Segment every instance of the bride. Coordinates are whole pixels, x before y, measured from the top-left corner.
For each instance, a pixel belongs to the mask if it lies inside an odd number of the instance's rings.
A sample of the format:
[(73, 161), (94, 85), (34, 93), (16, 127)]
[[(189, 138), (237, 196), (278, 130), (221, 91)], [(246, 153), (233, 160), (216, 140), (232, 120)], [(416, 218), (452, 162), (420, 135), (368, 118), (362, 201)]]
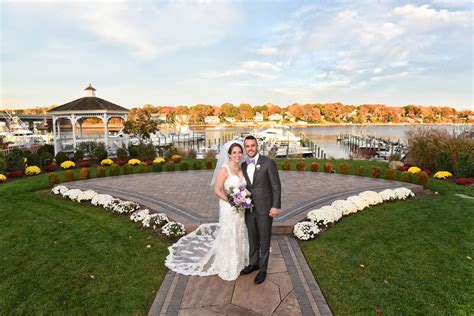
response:
[(214, 192), (219, 198), (219, 223), (202, 224), (194, 231), (181, 239), (169, 248), (170, 254), (166, 257), (165, 265), (170, 269), (180, 274), (202, 276), (217, 275), (224, 280), (230, 281), (236, 280), (242, 269), (249, 264), (249, 246), (247, 230), (243, 213), (238, 213), (228, 202), (224, 191), (232, 187), (239, 187), (247, 185), (240, 166), (243, 156), (243, 143), (235, 140), (224, 144), (221, 151), (211, 183), (214, 187)]

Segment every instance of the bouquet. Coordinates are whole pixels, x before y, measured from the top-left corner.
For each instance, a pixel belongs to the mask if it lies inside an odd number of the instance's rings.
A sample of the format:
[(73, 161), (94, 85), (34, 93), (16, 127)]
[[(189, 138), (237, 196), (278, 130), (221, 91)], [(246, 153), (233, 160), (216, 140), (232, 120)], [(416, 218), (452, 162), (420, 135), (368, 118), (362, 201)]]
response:
[(236, 212), (240, 213), (244, 213), (246, 209), (250, 209), (251, 212), (253, 204), (252, 206), (251, 199), (250, 200), (251, 193), (244, 187), (246, 186), (242, 186), (237, 188), (235, 187), (230, 187), (229, 190), (225, 190), (225, 195), (226, 193), (227, 200), (231, 206), (235, 209)]

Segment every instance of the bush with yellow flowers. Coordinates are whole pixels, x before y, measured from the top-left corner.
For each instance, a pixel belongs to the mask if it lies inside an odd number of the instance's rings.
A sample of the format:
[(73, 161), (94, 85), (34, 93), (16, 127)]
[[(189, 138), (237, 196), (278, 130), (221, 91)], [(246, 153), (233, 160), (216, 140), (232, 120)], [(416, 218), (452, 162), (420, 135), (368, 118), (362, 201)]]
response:
[(407, 170), (407, 171), (412, 174), (416, 174), (421, 172), (422, 171), (419, 167), (413, 166), (411, 167)]
[(439, 171), (435, 173), (433, 177), (437, 179), (446, 179), (453, 176), (452, 175), (450, 172), (446, 171)]
[(31, 176), (36, 175), (41, 173), (41, 169), (37, 166), (30, 166), (26, 168), (25, 173), (26, 175)]
[(153, 160), (153, 164), (161, 164), (165, 163), (165, 159), (161, 157), (158, 157)]
[(107, 159), (103, 159), (101, 162), (101, 165), (104, 166), (111, 166), (113, 164), (113, 160), (112, 160), (108, 158)]
[(75, 163), (73, 161), (67, 160), (60, 164), (61, 168), (66, 169), (74, 168), (75, 167)]
[(5, 183), (7, 179), (5, 175), (1, 174), (0, 175), (0, 183)]
[(138, 165), (142, 164), (140, 163), (142, 162), (138, 159), (132, 158), (134, 159), (130, 159), (128, 162), (128, 164), (133, 166)]

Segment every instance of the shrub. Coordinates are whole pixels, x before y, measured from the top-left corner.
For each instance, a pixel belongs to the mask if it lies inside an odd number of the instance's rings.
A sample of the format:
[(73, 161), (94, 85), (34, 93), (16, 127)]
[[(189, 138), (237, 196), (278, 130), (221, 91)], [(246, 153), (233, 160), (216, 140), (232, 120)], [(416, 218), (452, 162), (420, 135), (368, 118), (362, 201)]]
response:
[(80, 171), (79, 176), (80, 180), (85, 180), (90, 179), (90, 170), (87, 168), (81, 168)]
[(133, 167), (129, 164), (128, 163), (124, 165), (123, 168), (123, 173), (124, 175), (133, 174)]
[(169, 161), (166, 165), (166, 170), (169, 171), (175, 171), (176, 167), (174, 162), (173, 161)]
[(6, 174), (6, 163), (4, 158), (1, 154), (0, 156), (0, 174)]
[(171, 161), (175, 163), (179, 163), (180, 162), (182, 157), (181, 156), (176, 154), (177, 155), (172, 155), (170, 159)]
[(384, 176), (385, 179), (388, 180), (395, 180), (396, 172), (395, 170), (391, 169), (385, 169)]
[(143, 161), (150, 160), (154, 160), (156, 156), (156, 150), (152, 143), (148, 144), (147, 144), (142, 143), (138, 145), (138, 159), (139, 159)]
[(282, 167), (283, 170), (287, 171), (291, 169), (291, 162), (287, 160), (283, 162)]
[(143, 162), (149, 166), (153, 164), (153, 160), (146, 160)]
[(104, 159), (99, 163), (103, 166), (110, 166), (114, 163), (113, 160), (106, 158), (108, 159)]
[(400, 176), (400, 181), (409, 183), (413, 183), (413, 175), (407, 171), (403, 171)]
[(48, 178), (49, 184), (50, 186), (54, 186), (55, 184), (59, 184), (60, 182), (60, 180), (58, 174), (56, 172), (52, 172), (48, 174)]
[(98, 143), (97, 146), (93, 152), (92, 156), (93, 160), (97, 163), (107, 158), (108, 154), (105, 144), (101, 143)]
[(474, 176), (474, 164), (471, 159), (470, 154), (461, 152), (459, 153), (458, 154), (458, 162), (456, 167), (454, 171), (457, 177), (462, 178)]
[(58, 166), (56, 163), (50, 163), (52, 164), (48, 164), (45, 168), (47, 172), (55, 172), (57, 170)]
[(186, 151), (186, 157), (189, 159), (196, 159), (197, 155), (197, 151), (196, 150), (191, 148)]
[(374, 178), (380, 178), (381, 172), (381, 171), (380, 167), (374, 166), (372, 166), (371, 169), (371, 177)]
[(27, 164), (30, 166), (41, 166), (40, 158), (38, 154), (36, 153), (31, 153), (27, 158)]
[(212, 150), (208, 150), (205, 155), (205, 159), (215, 159), (217, 154), (217, 152), (216, 151), (211, 149)]
[(52, 163), (54, 158), (53, 154), (52, 154), (48, 152), (44, 152), (40, 154), (40, 162), (41, 166), (45, 166), (50, 164)]
[(141, 163), (139, 167), (139, 173), (148, 173), (149, 171), (148, 165), (145, 163)]
[(356, 168), (356, 175), (359, 176), (365, 176), (366, 172), (364, 166), (359, 166), (357, 167)]
[(345, 163), (343, 163), (339, 165), (339, 173), (344, 175), (348, 175), (349, 173), (349, 168), (347, 164)]
[(5, 183), (7, 179), (7, 177), (5, 175), (1, 174), (0, 175), (0, 183)]
[(8, 174), (8, 178), (15, 178), (22, 177), (24, 173), (23, 174), (23, 170), (17, 170), (15, 171), (9, 172)]
[(96, 169), (96, 176), (99, 177), (105, 177), (106, 175), (106, 171), (105, 167), (99, 166), (97, 166)]
[(77, 162), (77, 164), (76, 165), (80, 168), (90, 167), (90, 162), (86, 160), (81, 161)]
[(319, 166), (320, 167), (318, 162), (314, 161), (312, 162), (310, 167), (312, 172), (317, 172), (319, 170)]
[(301, 160), (297, 162), (296, 167), (298, 171), (304, 171), (306, 169), (306, 165), (305, 161)]
[(400, 161), (401, 159), (401, 154), (399, 153), (392, 153), (391, 155), (390, 153), (389, 160), (388, 158), (389, 162), (394, 161)]
[(68, 161), (68, 157), (66, 155), (63, 151), (60, 151), (56, 154), (55, 159), (56, 163), (60, 164), (60, 166), (63, 162)]
[(325, 172), (328, 173), (332, 173), (333, 169), (333, 164), (329, 162), (328, 162), (324, 164), (323, 167)]
[(441, 152), (440, 150), (436, 156), (436, 169), (439, 170), (446, 170), (453, 171), (453, 167), (454, 165), (450, 157), (448, 152), (442, 150)]
[(161, 157), (158, 157), (153, 160), (153, 164), (163, 164), (165, 163), (165, 159)]
[(415, 166), (411, 166), (413, 167), (410, 167), (407, 171), (413, 174), (417, 174), (417, 173), (421, 172), (421, 169)]
[(415, 175), (415, 183), (419, 185), (421, 185), (425, 188), (427, 188), (428, 187), (429, 175), (423, 172), (420, 172)]
[(61, 168), (66, 169), (70, 169), (75, 167), (75, 163), (72, 161), (68, 160), (66, 161), (65, 161), (60, 164)]
[(50, 153), (53, 157), (54, 155), (54, 145), (48, 144), (43, 144), (45, 145), (41, 145), (37, 150), (36, 153), (41, 157), (42, 154), (46, 152)]
[(459, 178), (455, 180), (455, 183), (459, 185), (468, 185), (472, 184), (472, 180), (471, 180), (467, 178)]
[(196, 170), (200, 170), (202, 168), (202, 164), (201, 161), (197, 160), (196, 159), (193, 163), (193, 169)]
[(153, 164), (152, 167), (152, 171), (155, 172), (161, 172), (163, 169), (163, 164)]
[(138, 158), (139, 153), (139, 149), (138, 145), (129, 145), (128, 150), (128, 152), (131, 158)]
[(73, 170), (66, 170), (64, 173), (64, 182), (70, 182), (75, 180), (75, 174)]
[(25, 162), (23, 158), (23, 152), (18, 149), (14, 149), (7, 154), (6, 161), (6, 171), (12, 172), (15, 171), (19, 170), (23, 171), (25, 168)]
[(405, 166), (400, 166), (398, 169), (398, 170), (403, 172), (404, 171), (408, 171), (408, 170), (410, 167), (410, 165), (403, 165)]
[(124, 148), (118, 148), (116, 152), (117, 159), (120, 160), (126, 160), (128, 157), (128, 151)]
[(74, 152), (74, 161), (78, 162), (79, 161), (83, 160), (84, 158), (84, 152), (82, 150), (78, 149)]
[(433, 174), (432, 173), (432, 171), (428, 169), (423, 169), (425, 170), (421, 170), (429, 175)]
[(139, 165), (141, 164), (141, 161), (137, 159), (132, 158), (132, 160), (131, 158), (128, 162), (128, 164), (132, 166)]
[(436, 172), (433, 176), (434, 178), (439, 179), (446, 179), (450, 177), (452, 177), (452, 173), (451, 173), (447, 171), (440, 171)]
[(213, 169), (213, 161), (211, 160), (206, 160), (206, 169), (210, 170)]
[(114, 163), (114, 164), (111, 165), (110, 170), (110, 176), (119, 176), (120, 174), (120, 167), (119, 165)]
[(94, 141), (89, 141), (87, 142), (81, 142), (79, 145), (79, 150), (80, 150), (84, 153), (85, 157), (92, 158), (93, 158), (93, 155), (98, 145), (98, 143)]
[(179, 165), (179, 169), (182, 171), (184, 171), (189, 170), (189, 163), (186, 161), (182, 161)]
[[(170, 160), (173, 155), (177, 155), (179, 154), (179, 150), (173, 145), (171, 145), (164, 151), (163, 156), (167, 161)], [(212, 158), (214, 158), (213, 156)]]
[(35, 166), (28, 166), (25, 171), (25, 174), (30, 176), (39, 174), (41, 173), (41, 169), (39, 167)]

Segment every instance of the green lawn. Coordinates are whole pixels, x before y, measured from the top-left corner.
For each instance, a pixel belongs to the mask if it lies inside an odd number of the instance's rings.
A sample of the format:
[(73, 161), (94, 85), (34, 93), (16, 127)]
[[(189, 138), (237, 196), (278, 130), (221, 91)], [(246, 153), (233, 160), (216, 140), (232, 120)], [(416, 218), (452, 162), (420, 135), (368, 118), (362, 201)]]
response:
[(1, 255), (0, 284), (0, 314), (49, 314), (53, 313), (70, 314), (146, 314), (165, 275), (164, 259), (167, 253), (167, 244), (151, 231), (141, 229), (126, 218), (109, 213), (102, 209), (34, 192), (41, 189), (47, 189), (47, 179), (45, 174), (35, 177), (0, 185), (0, 251)]
[(466, 257), (474, 258), (474, 200), (463, 199), (453, 194), (458, 193), (474, 196), (474, 190), (434, 179), (431, 183), (431, 188), (439, 192), (439, 196), (417, 198), (409, 200), (383, 204), (344, 219), (335, 226), (314, 240), (300, 243), (302, 250), (329, 304), (336, 315), (373, 314), (377, 308), (382, 308), (383, 314), (394, 315), (466, 315), (474, 313), (474, 278), (473, 261)]

